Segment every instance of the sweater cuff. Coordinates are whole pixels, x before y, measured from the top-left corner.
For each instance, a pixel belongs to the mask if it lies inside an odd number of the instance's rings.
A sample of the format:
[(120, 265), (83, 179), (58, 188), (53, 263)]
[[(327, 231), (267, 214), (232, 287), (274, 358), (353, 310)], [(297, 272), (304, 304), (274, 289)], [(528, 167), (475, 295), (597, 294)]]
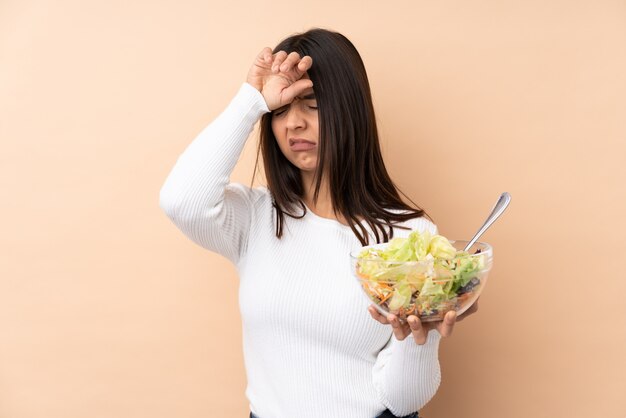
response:
[(237, 94), (231, 103), (236, 106), (246, 113), (247, 117), (252, 118), (255, 122), (265, 113), (271, 112), (270, 111), (263, 96), (258, 90), (245, 81), (241, 86)]

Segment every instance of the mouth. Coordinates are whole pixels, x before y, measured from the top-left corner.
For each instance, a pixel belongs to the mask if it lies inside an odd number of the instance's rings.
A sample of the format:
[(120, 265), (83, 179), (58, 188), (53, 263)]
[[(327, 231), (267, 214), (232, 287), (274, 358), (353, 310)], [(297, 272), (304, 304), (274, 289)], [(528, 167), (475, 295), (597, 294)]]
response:
[(290, 150), (293, 152), (310, 152), (316, 149), (317, 145), (315, 142), (311, 141), (301, 138), (290, 138), (289, 141)]
[(312, 141), (301, 138), (290, 138), (289, 141), (289, 145), (292, 146), (296, 145), (297, 144), (303, 144), (316, 145), (316, 143)]

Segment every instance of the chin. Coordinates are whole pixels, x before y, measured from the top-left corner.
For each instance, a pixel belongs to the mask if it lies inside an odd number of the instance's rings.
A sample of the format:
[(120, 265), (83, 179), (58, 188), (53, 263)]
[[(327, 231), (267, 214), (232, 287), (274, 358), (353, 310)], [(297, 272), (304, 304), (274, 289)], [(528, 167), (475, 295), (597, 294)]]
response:
[(316, 166), (315, 165), (309, 166), (311, 165), (296, 165), (297, 168), (301, 171), (313, 174), (315, 172), (316, 168)]
[(302, 171), (309, 172), (313, 173), (316, 169), (317, 165), (317, 161), (308, 161), (304, 162), (295, 160), (297, 161), (292, 161), (292, 164), (300, 170)]

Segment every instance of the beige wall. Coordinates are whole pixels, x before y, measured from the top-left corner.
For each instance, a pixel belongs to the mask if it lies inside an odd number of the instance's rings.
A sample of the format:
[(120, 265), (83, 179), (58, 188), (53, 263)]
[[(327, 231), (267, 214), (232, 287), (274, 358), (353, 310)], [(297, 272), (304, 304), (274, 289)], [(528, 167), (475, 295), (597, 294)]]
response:
[[(247, 413), (235, 270), (226, 260), (196, 247), (175, 229), (158, 207), (158, 191), (180, 152), (225, 106), (241, 84), (256, 53), (293, 32), (317, 26), (343, 31), (361, 52), (369, 72), (388, 166), (399, 185), (431, 214), (446, 237), (467, 239), (480, 224), (500, 192), (509, 191), (514, 199), (507, 213), (483, 238), (495, 246), (495, 265), (478, 314), (460, 325), (441, 347), (443, 381), (439, 393), (423, 412), (426, 417), (625, 417), (626, 281), (623, 265), (626, 201), (626, 3), (622, 1), (391, 1), (252, 2), (162, 1), (101, 2), (4, 0), (0, 1), (0, 418), (97, 418), (244, 417)], [(248, 182), (252, 174), (254, 141), (250, 142), (232, 180)]]

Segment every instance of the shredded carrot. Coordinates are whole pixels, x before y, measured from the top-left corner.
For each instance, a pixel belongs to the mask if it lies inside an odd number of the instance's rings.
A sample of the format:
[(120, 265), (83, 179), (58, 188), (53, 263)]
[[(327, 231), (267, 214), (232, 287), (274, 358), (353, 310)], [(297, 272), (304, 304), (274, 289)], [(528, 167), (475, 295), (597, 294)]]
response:
[(394, 292), (389, 292), (387, 295), (382, 298), (381, 297), (380, 303), (384, 302), (385, 301), (391, 297), (393, 293)]

